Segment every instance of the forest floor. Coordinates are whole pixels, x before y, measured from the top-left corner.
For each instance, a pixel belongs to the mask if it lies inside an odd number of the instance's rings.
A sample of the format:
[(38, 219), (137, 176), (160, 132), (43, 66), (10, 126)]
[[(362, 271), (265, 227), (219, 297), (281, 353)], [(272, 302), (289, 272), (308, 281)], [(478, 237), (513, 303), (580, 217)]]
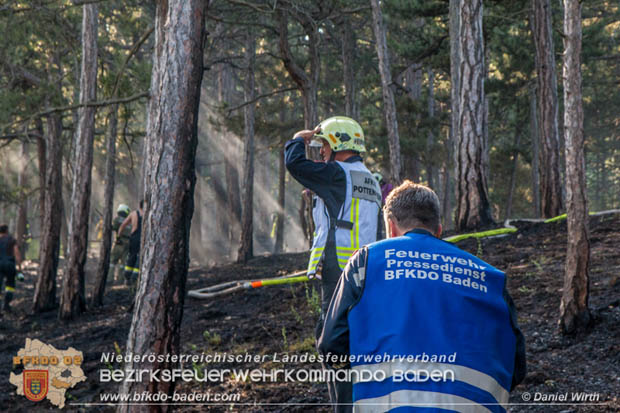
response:
[[(519, 232), (502, 238), (462, 241), (458, 245), (508, 273), (508, 287), (519, 311), (519, 323), (526, 338), (528, 370), (527, 378), (511, 394), (510, 412), (620, 412), (620, 215), (591, 218), (591, 258), (590, 305), (593, 315), (593, 325), (586, 334), (578, 337), (566, 337), (559, 334), (557, 323), (563, 278), (566, 244), (566, 223), (540, 224), (518, 223)], [(186, 299), (182, 327), (182, 353), (195, 354), (267, 355), (259, 362), (216, 362), (197, 367), (210, 369), (277, 368), (321, 368), (318, 363), (288, 363), (282, 360), (284, 354), (314, 354), (314, 330), (319, 308), (318, 283), (311, 283), (261, 288), (206, 300)], [(102, 353), (114, 352), (117, 345), (123, 355), (131, 319), (130, 306), (132, 298), (126, 286), (109, 287), (103, 308), (91, 310), (75, 322), (65, 323), (57, 321), (56, 311), (34, 316), (30, 312), (36, 263), (30, 263), (24, 283), (19, 284), (13, 312), (0, 320), (0, 411), (17, 412), (49, 411), (55, 407), (48, 401), (33, 403), (15, 394), (15, 387), (8, 382), (13, 357), (24, 344), (26, 338), (37, 338), (62, 350), (72, 347), (83, 352), (85, 359), (82, 367), (88, 379), (69, 390), (65, 411), (115, 411), (113, 406), (82, 404), (100, 402), (101, 393), (116, 392), (116, 385), (99, 382), (99, 370), (110, 367), (101, 361)], [(244, 381), (229, 375), (223, 382), (185, 383), (176, 386), (179, 393), (240, 394), (239, 403), (209, 406), (209, 411), (259, 412), (264, 411), (292, 412), (330, 411), (325, 383)], [(237, 279), (255, 279), (290, 273), (305, 268), (307, 254), (285, 254), (271, 257), (257, 257), (245, 265), (230, 264), (209, 268), (192, 268), (188, 281), (188, 290)], [(572, 393), (598, 393), (598, 404), (588, 405), (571, 402)], [(535, 397), (565, 394), (569, 397), (566, 402), (526, 404), (535, 402)], [(204, 406), (177, 406), (178, 412), (205, 411)]]

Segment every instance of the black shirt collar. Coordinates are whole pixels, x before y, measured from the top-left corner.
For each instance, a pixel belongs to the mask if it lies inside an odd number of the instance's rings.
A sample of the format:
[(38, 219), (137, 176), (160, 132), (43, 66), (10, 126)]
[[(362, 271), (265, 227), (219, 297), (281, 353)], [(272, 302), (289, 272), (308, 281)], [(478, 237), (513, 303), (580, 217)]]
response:
[(424, 229), (418, 228), (411, 230), (406, 233), (407, 234), (413, 233), (427, 235), (435, 237), (434, 236), (430, 231)]
[(353, 155), (350, 157), (343, 161), (349, 163), (359, 162), (357, 161), (361, 162), (363, 161), (361, 156), (359, 155)]

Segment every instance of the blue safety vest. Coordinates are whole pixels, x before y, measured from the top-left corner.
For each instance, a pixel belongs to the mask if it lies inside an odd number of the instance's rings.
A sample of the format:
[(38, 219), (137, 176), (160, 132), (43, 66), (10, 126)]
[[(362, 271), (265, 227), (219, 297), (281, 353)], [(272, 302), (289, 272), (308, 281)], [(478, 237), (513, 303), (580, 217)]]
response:
[(397, 411), (505, 412), (514, 369), (516, 338), (512, 329), (508, 305), (503, 296), (505, 274), (474, 256), (425, 232), (415, 230), (401, 237), (385, 240), (369, 245), (363, 296), (348, 314), (350, 334), (350, 353), (353, 357), (352, 366), (354, 412), (382, 412), (401, 407)]

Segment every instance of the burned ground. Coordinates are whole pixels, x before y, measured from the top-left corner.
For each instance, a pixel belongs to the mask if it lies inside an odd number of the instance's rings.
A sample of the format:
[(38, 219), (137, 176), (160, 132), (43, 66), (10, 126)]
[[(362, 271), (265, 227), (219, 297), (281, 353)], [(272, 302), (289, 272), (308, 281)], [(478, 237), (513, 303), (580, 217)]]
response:
[[(508, 287), (519, 311), (519, 321), (527, 342), (528, 375), (511, 395), (512, 412), (620, 412), (620, 279), (620, 215), (591, 218), (591, 263), (590, 304), (593, 314), (593, 324), (586, 334), (576, 337), (566, 337), (559, 334), (557, 323), (563, 278), (566, 247), (566, 222), (548, 224), (518, 223), (519, 232), (505, 237), (477, 241), (471, 238), (458, 245), (508, 273)], [(214, 363), (193, 366), (199, 369), (244, 368), (321, 368), (318, 363), (287, 363), (272, 360), (271, 355), (314, 353), (314, 330), (319, 308), (318, 282), (246, 290), (209, 300), (185, 299), (182, 335), (183, 352), (188, 354), (215, 353), (268, 355), (262, 363)], [(99, 370), (111, 366), (101, 362), (101, 354), (124, 350), (131, 319), (131, 294), (125, 286), (112, 286), (108, 289), (103, 308), (91, 310), (77, 321), (66, 323), (58, 321), (56, 311), (32, 316), (30, 312), (36, 263), (28, 267), (25, 283), (19, 284), (13, 312), (0, 320), (0, 411), (48, 411), (53, 407), (48, 401), (33, 403), (18, 395), (8, 380), (13, 357), (24, 344), (26, 338), (37, 338), (62, 350), (71, 346), (85, 353), (83, 369), (89, 380), (69, 390), (66, 411), (114, 411), (112, 406), (77, 406), (70, 403), (97, 403), (101, 393), (117, 391), (115, 385), (98, 382)], [(180, 393), (240, 393), (241, 404), (209, 406), (209, 411), (272, 412), (330, 411), (325, 385), (318, 383), (251, 382), (229, 377), (224, 382), (183, 384), (176, 387)], [(268, 278), (304, 269), (308, 254), (286, 254), (277, 256), (255, 258), (246, 265), (236, 264), (205, 268), (191, 268), (188, 290), (232, 280)], [(523, 405), (526, 394), (568, 394), (569, 400), (573, 392), (599, 392), (601, 405)], [(178, 406), (176, 410), (187, 412), (205, 410), (195, 406)]]

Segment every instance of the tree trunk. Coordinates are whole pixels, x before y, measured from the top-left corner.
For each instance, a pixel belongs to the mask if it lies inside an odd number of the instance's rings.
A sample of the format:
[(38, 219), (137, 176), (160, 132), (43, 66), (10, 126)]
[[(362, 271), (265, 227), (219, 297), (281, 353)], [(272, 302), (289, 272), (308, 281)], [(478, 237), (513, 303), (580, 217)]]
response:
[(560, 166), (560, 150), (558, 128), (558, 104), (556, 66), (552, 32), (552, 25), (551, 20), (552, 10), (550, 0), (532, 0), (532, 31), (536, 48), (536, 56), (535, 60), (537, 75), (538, 110), (540, 118), (539, 127), (539, 134), (541, 141), (540, 150), (540, 177), (541, 207), (543, 217), (548, 218), (560, 215), (562, 210), (562, 196)]
[[(67, 215), (66, 203), (63, 195), (60, 200), (61, 218), (61, 231), (60, 235), (61, 239), (62, 254), (65, 259), (67, 259), (68, 255), (69, 236), (68, 232), (69, 232), (68, 226), (69, 226)], [(67, 189), (65, 192), (69, 192)], [(63, 194), (61, 190), (61, 195)]]
[(541, 214), (540, 191), (540, 172), (539, 161), (540, 157), (539, 152), (539, 141), (538, 130), (539, 132), (537, 109), (536, 87), (534, 86), (530, 88), (530, 130), (532, 145), (532, 162), (531, 166), (532, 170), (532, 188), (534, 204), (534, 212), (535, 218), (540, 218)]
[[(409, 66), (405, 72), (405, 88), (410, 99), (418, 104), (422, 96), (422, 65), (418, 63), (414, 63)], [(420, 182), (420, 171), (422, 163), (419, 159), (425, 156), (419, 157), (417, 152), (406, 153), (408, 152), (401, 154), (401, 179), (409, 179), (415, 182)], [(418, 111), (415, 116), (417, 122), (420, 122), (421, 115)]]
[(47, 156), (44, 163), (46, 167), (44, 188), (45, 198), (43, 202), (44, 207), (39, 254), (39, 266), (33, 301), (33, 312), (37, 313), (53, 309), (56, 305), (56, 282), (59, 259), (61, 223), (62, 219), (62, 145), (61, 141), (62, 131), (62, 122), (59, 114), (51, 114), (47, 120)]
[(28, 187), (28, 175), (29, 153), (28, 145), (27, 141), (23, 141), (21, 146), (20, 161), (20, 170), (18, 176), (18, 187), (20, 191), (20, 196), (16, 224), (16, 236), (17, 244), (23, 258), (25, 256), (27, 232), (28, 206), (28, 198), (26, 194)]
[(516, 183), (516, 176), (518, 164), (519, 148), (521, 133), (518, 128), (515, 133), (514, 144), (514, 148), (513, 161), (510, 179), (509, 187), (509, 191), (506, 204), (506, 209), (505, 218), (506, 220), (510, 219), (512, 215), (513, 199)]
[(460, 3), (459, 54), (462, 58), (459, 67), (459, 79), (468, 79), (468, 82), (460, 82), (459, 99), (459, 118), (457, 140), (457, 193), (456, 230), (460, 231), (473, 229), (486, 226), (493, 223), (488, 194), (485, 164), (485, 146), (483, 129), (485, 96), (484, 91), (484, 51), (482, 27), (482, 0), (474, 0)]
[[(439, 190), (439, 185), (435, 164), (435, 160), (433, 156), (435, 141), (435, 137), (432, 129), (429, 129), (427, 137), (426, 148), (426, 159), (427, 163), (426, 168), (427, 176), (427, 180), (429, 187), (434, 189), (437, 193)], [(432, 121), (435, 115), (434, 86), (434, 72), (430, 66), (428, 69), (428, 119)]]
[[(255, 122), (254, 103), (244, 106), (245, 139), (243, 165), (244, 174), (243, 179), (243, 192), (242, 211), (240, 244), (237, 262), (247, 262), (253, 255), (253, 201), (254, 179), (254, 124)], [(255, 63), (255, 40), (253, 35), (248, 30), (245, 51), (245, 56), (247, 67), (247, 71), (244, 88), (244, 97), (246, 102), (254, 101), (255, 91), (254, 67)]]
[(285, 205), (285, 199), (286, 195), (285, 186), (285, 177), (286, 171), (284, 157), (284, 146), (282, 145), (279, 153), (279, 157), (278, 194), (278, 211), (276, 217), (276, 238), (275, 242), (274, 253), (278, 254), (283, 252), (284, 227)]
[[(155, 41), (150, 99), (147, 124), (147, 151), (145, 183), (145, 196), (146, 210), (143, 222), (141, 272), (132, 322), (127, 343), (127, 353), (138, 354), (177, 355), (181, 352), (180, 333), (189, 260), (190, 225), (194, 207), (195, 167), (198, 115), (203, 67), (203, 49), (206, 2), (202, 0), (158, 0), (157, 4), (155, 26)], [(176, 383), (151, 381), (133, 382), (124, 381), (120, 393), (126, 395), (147, 391), (153, 394), (161, 392), (171, 396)], [(126, 363), (126, 369), (178, 369), (178, 361), (162, 360)], [(141, 412), (149, 409), (139, 405), (119, 405), (118, 412)], [(150, 407), (150, 411), (168, 412), (173, 406), (159, 405)]]
[(342, 23), (342, 59), (345, 94), (345, 112), (346, 116), (359, 120), (359, 108), (357, 104), (357, 88), (355, 59), (356, 43), (356, 37), (349, 18), (345, 17)]
[[(237, 240), (240, 233), (241, 209), (238, 167), (236, 145), (232, 146), (226, 144), (222, 146), (224, 162), (224, 169), (226, 185), (226, 209), (221, 211), (226, 213), (226, 220), (222, 220), (222, 228), (227, 237), (227, 246), (226, 250), (232, 259), (237, 246)], [(233, 102), (233, 93), (235, 87), (231, 67), (227, 64), (221, 64), (218, 80), (218, 99), (221, 104), (225, 104), (230, 106)], [(232, 134), (229, 130), (223, 129), (222, 133), (227, 137)], [(217, 29), (219, 31), (223, 30), (223, 25), (219, 25)]]
[(309, 38), (308, 44), (309, 48), (310, 72), (308, 75), (295, 61), (291, 51), (288, 39), (288, 11), (284, 9), (279, 9), (277, 13), (279, 25), (279, 46), (282, 60), (284, 65), (292, 79), (300, 89), (304, 106), (304, 121), (306, 129), (312, 129), (317, 126), (318, 122), (317, 105), (317, 96), (318, 84), (320, 76), (320, 64), (318, 46), (318, 27), (313, 21), (309, 21), (307, 17), (303, 15), (296, 16), (304, 28), (305, 33)]
[[(60, 305), (59, 318), (66, 320), (73, 319), (85, 310), (84, 286), (85, 282), (85, 268), (88, 246), (88, 235), (90, 204), (95, 118), (95, 107), (81, 107), (79, 111), (79, 118), (75, 141), (75, 155), (73, 184), (71, 202), (71, 227), (69, 233), (69, 255), (66, 266)], [(96, 100), (97, 62), (97, 42), (98, 8), (97, 4), (85, 4), (83, 8), (82, 31), (82, 58), (80, 82), (80, 103), (84, 104)]]
[(378, 0), (371, 0), (373, 24), (373, 29), (376, 41), (376, 47), (379, 63), (379, 70), (381, 78), (384, 115), (385, 117), (388, 135), (388, 139), (390, 166), (390, 177), (392, 184), (396, 186), (400, 184), (401, 176), (401, 163), (400, 142), (393, 90), (391, 89), (392, 79), (389, 60), (386, 35), (381, 8)]
[[(405, 72), (405, 79), (407, 92), (411, 100), (418, 102), (422, 96), (422, 65), (419, 63), (414, 63), (409, 66)], [(420, 118), (419, 112), (416, 118)]]
[(115, 187), (115, 167), (116, 149), (117, 127), (118, 105), (114, 105), (110, 107), (108, 118), (108, 134), (106, 144), (106, 162), (105, 177), (104, 206), (102, 232), (102, 240), (100, 248), (99, 260), (96, 275), (94, 289), (92, 295), (92, 302), (93, 306), (102, 306), (103, 300), (110, 264), (110, 258), (112, 239), (112, 223), (114, 191)]
[(420, 163), (415, 154), (406, 153), (402, 155), (403, 163), (401, 174), (401, 179), (408, 179), (416, 183), (420, 182)]
[(590, 243), (589, 238), (584, 147), (585, 141), (583, 130), (583, 121), (584, 117), (582, 105), (581, 45), (582, 41), (581, 4), (579, 0), (564, 0), (564, 62), (563, 66), (565, 111), (564, 116), (565, 145), (567, 188), (567, 226), (568, 242), (565, 266), (564, 288), (560, 308), (560, 318), (559, 323), (564, 333), (571, 333), (585, 330), (591, 319), (588, 307)]
[(460, 0), (449, 0), (449, 26), (450, 48), (451, 110), (451, 124), (448, 139), (448, 143), (447, 148), (448, 154), (444, 171), (444, 194), (443, 211), (444, 225), (447, 230), (456, 221), (456, 217), (452, 217), (452, 195), (454, 188), (451, 172), (456, 170), (457, 161), (456, 156), (456, 144), (459, 133), (459, 121), (460, 115), (459, 111), (460, 105), (459, 101), (460, 81), (460, 54), (459, 43), (460, 21)]
[(39, 132), (39, 136), (37, 139), (37, 153), (39, 172), (39, 215), (40, 221), (39, 226), (42, 231), (45, 217), (45, 202), (46, 172), (47, 168), (46, 161), (46, 141), (44, 137), (43, 122), (41, 118), (37, 118), (36, 121), (37, 129)]

